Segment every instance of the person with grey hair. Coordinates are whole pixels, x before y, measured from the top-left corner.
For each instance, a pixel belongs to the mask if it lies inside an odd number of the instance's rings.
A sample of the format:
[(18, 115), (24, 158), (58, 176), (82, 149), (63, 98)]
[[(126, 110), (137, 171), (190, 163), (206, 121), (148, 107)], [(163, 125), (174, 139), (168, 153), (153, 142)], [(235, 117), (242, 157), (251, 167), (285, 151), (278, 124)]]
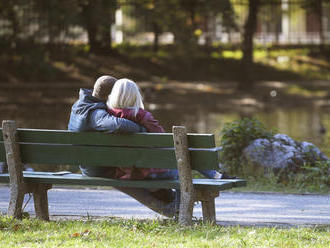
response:
[[(93, 131), (100, 131), (112, 133), (122, 133), (145, 132), (145, 128), (129, 120), (123, 118), (119, 118), (109, 114), (107, 110), (106, 101), (117, 79), (108, 75), (97, 78), (93, 90), (85, 89), (80, 89), (79, 98), (73, 105), (71, 111), (68, 126), (68, 130), (76, 132)], [(157, 212), (169, 217), (173, 217), (178, 211), (176, 202), (174, 201), (170, 191), (151, 192), (145, 189), (127, 188), (117, 187), (117, 189), (131, 196), (144, 205)], [(107, 177), (112, 178), (116, 171), (116, 167), (99, 167), (83, 165), (80, 167), (82, 174), (86, 176)], [(160, 192), (164, 195), (159, 198)]]

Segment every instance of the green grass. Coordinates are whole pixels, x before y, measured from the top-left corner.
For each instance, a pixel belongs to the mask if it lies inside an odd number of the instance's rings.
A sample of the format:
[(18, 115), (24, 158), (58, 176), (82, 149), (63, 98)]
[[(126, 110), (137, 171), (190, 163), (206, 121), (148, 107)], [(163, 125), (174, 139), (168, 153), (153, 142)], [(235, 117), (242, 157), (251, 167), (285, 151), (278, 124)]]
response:
[(118, 219), (112, 218), (107, 220), (97, 221), (55, 221), (47, 222), (25, 219), (22, 221), (0, 216), (0, 247), (4, 248), (9, 247), (119, 247), (233, 247), (305, 247), (322, 248), (330, 246), (330, 227), (298, 228), (275, 228), (241, 227), (237, 226), (231, 227), (212, 226), (198, 223), (191, 227), (182, 227), (171, 221), (142, 221)]
[(327, 58), (323, 58), (321, 53), (317, 58), (310, 56), (312, 50), (305, 48), (300, 48), (298, 49), (278, 49), (268, 50), (255, 50), (254, 54), (255, 56), (255, 61), (263, 64), (269, 66), (271, 66), (280, 71), (289, 71), (295, 73), (299, 75), (303, 78), (307, 80), (330, 80), (330, 64)]
[(302, 182), (295, 180), (285, 183), (281, 183), (277, 181), (279, 179), (276, 177), (270, 177), (266, 178), (266, 177), (260, 178), (262, 177), (256, 178), (251, 176), (249, 177), (244, 177), (248, 183), (246, 187), (233, 188), (229, 191), (242, 192), (275, 192), (279, 193), (302, 194), (329, 194), (330, 190), (330, 186), (318, 182), (317, 177), (313, 183), (302, 184)]
[(234, 191), (257, 192), (278, 192), (282, 193), (305, 194), (311, 193), (316, 194), (329, 194), (330, 190), (330, 182), (328, 174), (328, 163), (316, 162), (315, 166), (306, 167), (305, 171), (288, 173), (289, 172), (284, 172), (281, 174), (276, 175), (273, 173), (269, 173), (265, 176), (262, 169), (258, 170), (249, 167), (248, 165), (241, 170), (251, 170), (240, 177), (248, 181), (247, 187), (242, 187), (231, 189)]
[[(309, 55), (313, 53), (313, 49), (305, 47), (307, 48), (293, 48), (289, 49), (273, 48), (269, 49), (261, 48), (256, 48), (254, 51), (254, 56), (255, 62), (271, 67), (278, 71), (288, 71), (294, 73), (298, 75), (302, 78), (306, 80), (330, 80), (330, 64), (327, 58), (322, 58), (322, 54), (316, 58)], [(211, 57), (218, 58), (233, 59), (237, 60), (241, 59), (243, 55), (241, 50), (224, 50), (220, 52), (212, 52)]]

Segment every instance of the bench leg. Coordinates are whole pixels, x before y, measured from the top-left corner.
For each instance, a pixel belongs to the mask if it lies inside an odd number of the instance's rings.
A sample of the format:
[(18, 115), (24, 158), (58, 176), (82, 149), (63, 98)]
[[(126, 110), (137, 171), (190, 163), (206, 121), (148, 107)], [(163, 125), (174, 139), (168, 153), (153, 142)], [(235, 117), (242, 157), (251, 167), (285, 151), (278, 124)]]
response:
[(23, 180), (23, 174), (22, 170), (23, 166), (21, 161), (20, 152), (19, 146), (17, 142), (17, 134), (16, 125), (15, 121), (4, 120), (2, 123), (3, 134), (3, 138), (6, 152), (6, 158), (8, 166), (9, 175), (10, 181), (10, 200), (8, 210), (8, 215), (17, 218), (22, 218), (22, 208), (24, 199), (25, 191), (25, 186)]
[(8, 210), (8, 216), (12, 216), (15, 218), (21, 219), (22, 217), (22, 209), (24, 198), (25, 193), (22, 187), (17, 187), (17, 185), (11, 185), (10, 188), (10, 200)]
[(33, 191), (34, 204), (36, 215), (36, 217), (39, 219), (48, 221), (49, 219), (48, 200), (48, 195), (47, 191), (51, 188), (51, 186), (42, 184), (40, 184), (36, 186)]
[(211, 197), (209, 201), (202, 201), (202, 208), (203, 218), (203, 222), (211, 223), (215, 223), (216, 221), (215, 203), (215, 199)]
[(192, 221), (194, 202), (194, 189), (192, 181), (192, 174), (190, 158), (190, 154), (188, 148), (188, 142), (186, 128), (182, 126), (173, 126), (172, 130), (173, 132), (173, 140), (175, 148), (175, 152), (177, 163), (180, 185), (180, 191), (181, 195), (180, 200), (180, 205), (179, 216), (178, 221), (180, 225), (192, 225)]
[(216, 220), (215, 201), (215, 199), (218, 195), (219, 197), (219, 191), (205, 190), (200, 190), (197, 189), (195, 193), (195, 200), (197, 201), (201, 201), (202, 203), (203, 222), (215, 224)]

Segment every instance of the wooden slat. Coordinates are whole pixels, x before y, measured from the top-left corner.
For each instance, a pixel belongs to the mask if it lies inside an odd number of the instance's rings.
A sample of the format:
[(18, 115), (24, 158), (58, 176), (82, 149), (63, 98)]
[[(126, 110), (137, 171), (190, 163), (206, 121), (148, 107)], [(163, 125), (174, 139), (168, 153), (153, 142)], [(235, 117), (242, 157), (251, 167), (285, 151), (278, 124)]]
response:
[[(178, 189), (180, 184), (178, 180), (119, 180), (103, 178), (93, 177), (85, 177), (81, 175), (77, 174), (72, 174), (64, 176), (52, 176), (42, 175), (24, 174), (24, 181), (28, 182), (54, 184), (81, 185), (89, 185), (108, 186), (121, 187), (144, 188), (173, 188)], [(212, 189), (223, 190), (232, 188), (235, 185), (231, 182), (218, 182), (207, 179), (194, 179), (193, 181), (194, 187), (202, 189)]]
[[(104, 178), (90, 177), (85, 177), (79, 174), (72, 174), (61, 176), (55, 176), (48, 172), (24, 172), (24, 177), (26, 182), (34, 182), (50, 184), (82, 185), (111, 186), (120, 186), (127, 187), (129, 186), (143, 188), (178, 188), (179, 184), (177, 180), (147, 180), (143, 181), (139, 180), (117, 180)], [(241, 179), (224, 179), (220, 180), (210, 179), (193, 179), (194, 187), (201, 188), (207, 188), (223, 190), (235, 187), (242, 187), (246, 186), (246, 181)], [(9, 174), (0, 174), (0, 183), (9, 183)]]
[(217, 182), (229, 182), (233, 183), (233, 187), (244, 187), (248, 184), (247, 183), (244, 179), (208, 179), (206, 180), (211, 180)]
[[(94, 144), (109, 146), (120, 146), (143, 147), (173, 147), (173, 133), (157, 133), (123, 134), (113, 134), (98, 132), (72, 132), (64, 130), (21, 129), (18, 129), (19, 138), (20, 142), (37, 143), (72, 144), (89, 145), (96, 145)], [(215, 147), (214, 134), (188, 134), (188, 139), (189, 147), (194, 148), (210, 148)]]
[(5, 147), (3, 142), (0, 142), (0, 162), (5, 162), (6, 160), (6, 156)]
[[(24, 144), (20, 144), (21, 156), (23, 163), (49, 164), (64, 165), (82, 165), (105, 166), (121, 166), (130, 167), (134, 166), (138, 168), (176, 168), (177, 163), (175, 158), (174, 149), (155, 148), (151, 149), (145, 148), (130, 148), (108, 147), (81, 146), (67, 145), (50, 145)], [(216, 169), (218, 165), (218, 153), (213, 149), (203, 149), (201, 150), (195, 149), (190, 152), (193, 169)]]
[[(23, 171), (23, 174), (26, 175), (30, 174), (37, 175), (42, 175), (55, 176), (59, 176), (59, 175), (63, 176), (80, 175), (80, 174), (75, 173), (68, 171), (57, 171), (53, 172), (35, 171)], [(233, 183), (236, 187), (246, 186), (246, 180), (242, 179), (203, 179), (201, 180), (206, 181), (208, 180), (212, 182), (214, 181), (219, 182), (229, 182)], [(193, 180), (197, 180), (199, 179), (195, 179)]]
[(243, 179), (209, 179), (212, 180), (219, 182), (232, 182), (234, 187), (243, 187), (247, 186), (247, 181)]

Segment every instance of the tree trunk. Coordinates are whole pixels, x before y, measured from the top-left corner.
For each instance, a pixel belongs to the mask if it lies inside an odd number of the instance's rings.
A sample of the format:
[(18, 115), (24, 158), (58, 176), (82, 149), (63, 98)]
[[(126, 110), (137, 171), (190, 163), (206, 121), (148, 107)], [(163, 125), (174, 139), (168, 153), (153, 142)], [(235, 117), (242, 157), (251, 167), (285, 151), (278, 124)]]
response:
[(211, 19), (210, 16), (207, 12), (204, 16), (204, 27), (205, 43), (205, 47), (207, 48), (211, 47), (212, 43), (212, 41), (210, 29), (210, 24), (212, 19), (215, 18), (213, 15)]
[(320, 53), (323, 54), (324, 50), (324, 44), (325, 42), (323, 30), (323, 7), (323, 0), (317, 0), (316, 3), (316, 12), (319, 24), (319, 32), (320, 46), (319, 44)]
[(253, 38), (256, 31), (257, 23), (257, 18), (260, 2), (259, 0), (249, 0), (249, 12), (244, 28), (244, 33), (242, 47), (243, 57), (241, 61), (241, 77), (239, 82), (238, 89), (245, 91), (253, 88), (253, 84), (254, 84), (252, 76), (251, 70), (253, 66)]
[(8, 11), (8, 18), (11, 25), (12, 31), (12, 33), (10, 37), (10, 42), (11, 47), (15, 49), (17, 45), (20, 33), (20, 27), (19, 22), (17, 14), (14, 8), (14, 6), (10, 6), (9, 10)]
[(89, 1), (83, 6), (82, 16), (88, 35), (88, 40), (90, 47), (90, 51), (94, 53), (102, 53), (111, 51), (111, 25), (114, 19), (112, 13), (116, 6), (113, 6), (109, 3), (105, 1), (99, 0)]
[(154, 35), (153, 48), (154, 53), (157, 53), (159, 48), (159, 36), (161, 32), (160, 31), (159, 25), (155, 22), (153, 24), (153, 31)]
[(102, 50), (101, 47), (102, 47), (97, 36), (99, 32), (98, 33), (98, 28), (96, 24), (95, 26), (91, 20), (86, 26), (87, 31), (88, 35), (88, 42), (90, 46), (90, 51), (94, 53), (94, 52), (96, 53)]
[(196, 49), (198, 40), (197, 36), (194, 33), (196, 29), (197, 25), (196, 20), (196, 0), (185, 0), (181, 2), (180, 7), (182, 12), (184, 13), (184, 17), (178, 18), (178, 22), (174, 23), (172, 31), (174, 35), (174, 40), (175, 44), (181, 47), (182, 51), (187, 54), (191, 55)]

